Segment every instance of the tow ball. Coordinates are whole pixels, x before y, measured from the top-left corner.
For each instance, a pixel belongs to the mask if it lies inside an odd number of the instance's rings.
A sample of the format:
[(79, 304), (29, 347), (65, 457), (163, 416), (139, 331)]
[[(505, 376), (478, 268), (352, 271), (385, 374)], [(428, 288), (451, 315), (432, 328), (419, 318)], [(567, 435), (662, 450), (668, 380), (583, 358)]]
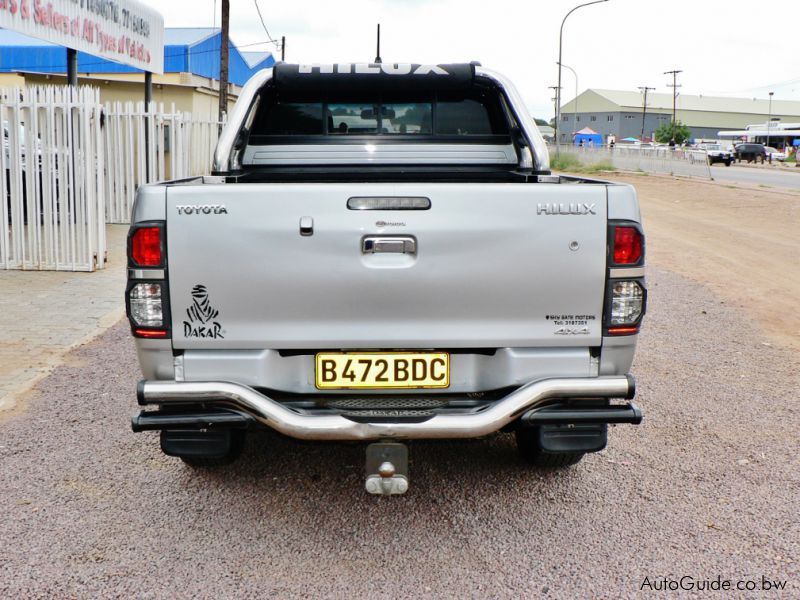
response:
[(366, 477), (365, 488), (368, 493), (378, 495), (397, 495), (404, 494), (408, 489), (408, 448), (404, 444), (396, 443), (374, 443), (367, 446), (366, 457)]

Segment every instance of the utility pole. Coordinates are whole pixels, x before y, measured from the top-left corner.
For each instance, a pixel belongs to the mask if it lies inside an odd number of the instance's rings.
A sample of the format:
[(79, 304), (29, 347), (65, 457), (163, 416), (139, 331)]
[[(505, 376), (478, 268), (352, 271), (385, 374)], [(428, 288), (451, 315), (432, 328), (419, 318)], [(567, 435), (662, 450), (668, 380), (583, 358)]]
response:
[(654, 87), (641, 86), (638, 88), (644, 95), (643, 102), (642, 123), (640, 139), (640, 142), (644, 142), (645, 123), (647, 102), (647, 97), (648, 91), (655, 90)]
[(377, 51), (375, 60), (375, 64), (381, 64), (382, 62), (380, 51), (380, 39), (381, 35), (380, 30), (380, 24), (377, 24)]
[[(769, 109), (767, 125), (766, 146), (770, 147), (770, 135), (771, 119), (772, 119), (771, 115), (772, 99), (775, 91), (769, 91)], [(771, 161), (771, 154), (770, 156), (770, 163)]]
[(220, 60), (219, 97), (219, 107), (218, 118), (221, 131), (221, 124), (227, 112), (228, 98), (229, 36), (229, 22), (230, 0), (221, 0), (221, 37)]
[(282, 63), (285, 59), (286, 36), (282, 36), (281, 41), (281, 59)]
[[(555, 113), (554, 122), (554, 135), (558, 136), (557, 135), (558, 103), (559, 100), (558, 95), (558, 86), (549, 86), (548, 90), (549, 89), (553, 90), (555, 96), (551, 99), (554, 101), (554, 115)], [(558, 147), (559, 141), (557, 137), (553, 137), (556, 144), (556, 147)]]
[(67, 61), (67, 83), (69, 86), (76, 87), (78, 86), (78, 77), (77, 70), (78, 66), (77, 55), (77, 50), (68, 47), (66, 51)]
[(678, 88), (681, 87), (677, 82), (677, 75), (683, 71), (681, 70), (674, 70), (670, 71), (664, 72), (664, 74), (672, 74), (673, 78), (673, 84), (667, 84), (667, 86), (673, 88), (673, 111), (671, 131), (671, 145), (675, 146), (675, 138), (676, 116), (676, 101), (678, 93)]

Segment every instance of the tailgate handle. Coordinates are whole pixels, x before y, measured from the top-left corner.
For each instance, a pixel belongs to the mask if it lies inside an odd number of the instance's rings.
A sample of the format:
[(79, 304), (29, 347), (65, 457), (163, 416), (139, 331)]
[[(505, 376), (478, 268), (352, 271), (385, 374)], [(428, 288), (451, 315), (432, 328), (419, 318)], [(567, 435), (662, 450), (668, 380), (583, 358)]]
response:
[(362, 239), (362, 254), (386, 253), (415, 254), (417, 245), (415, 237), (410, 236), (367, 236)]

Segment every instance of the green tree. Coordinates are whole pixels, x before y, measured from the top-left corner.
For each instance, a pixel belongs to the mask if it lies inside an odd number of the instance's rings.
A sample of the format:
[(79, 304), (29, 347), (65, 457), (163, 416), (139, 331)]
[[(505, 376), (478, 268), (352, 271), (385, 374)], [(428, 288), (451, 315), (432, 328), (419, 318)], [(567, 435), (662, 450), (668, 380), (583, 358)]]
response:
[(690, 138), (691, 134), (690, 129), (679, 120), (674, 123), (664, 123), (659, 126), (655, 132), (655, 141), (659, 143), (668, 143), (674, 139), (676, 144), (680, 144)]
[(547, 121), (544, 119), (538, 118), (534, 118), (535, 122), (537, 126), (547, 126), (549, 125)]

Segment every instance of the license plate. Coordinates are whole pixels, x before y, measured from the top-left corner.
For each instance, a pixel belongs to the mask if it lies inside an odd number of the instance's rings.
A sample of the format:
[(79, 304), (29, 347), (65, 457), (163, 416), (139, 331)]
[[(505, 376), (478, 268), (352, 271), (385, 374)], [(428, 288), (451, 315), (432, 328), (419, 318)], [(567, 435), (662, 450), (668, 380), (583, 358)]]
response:
[(316, 384), (317, 389), (402, 389), (425, 388), (449, 388), (449, 353), (428, 353), (406, 352), (404, 353), (317, 353), (315, 362)]

